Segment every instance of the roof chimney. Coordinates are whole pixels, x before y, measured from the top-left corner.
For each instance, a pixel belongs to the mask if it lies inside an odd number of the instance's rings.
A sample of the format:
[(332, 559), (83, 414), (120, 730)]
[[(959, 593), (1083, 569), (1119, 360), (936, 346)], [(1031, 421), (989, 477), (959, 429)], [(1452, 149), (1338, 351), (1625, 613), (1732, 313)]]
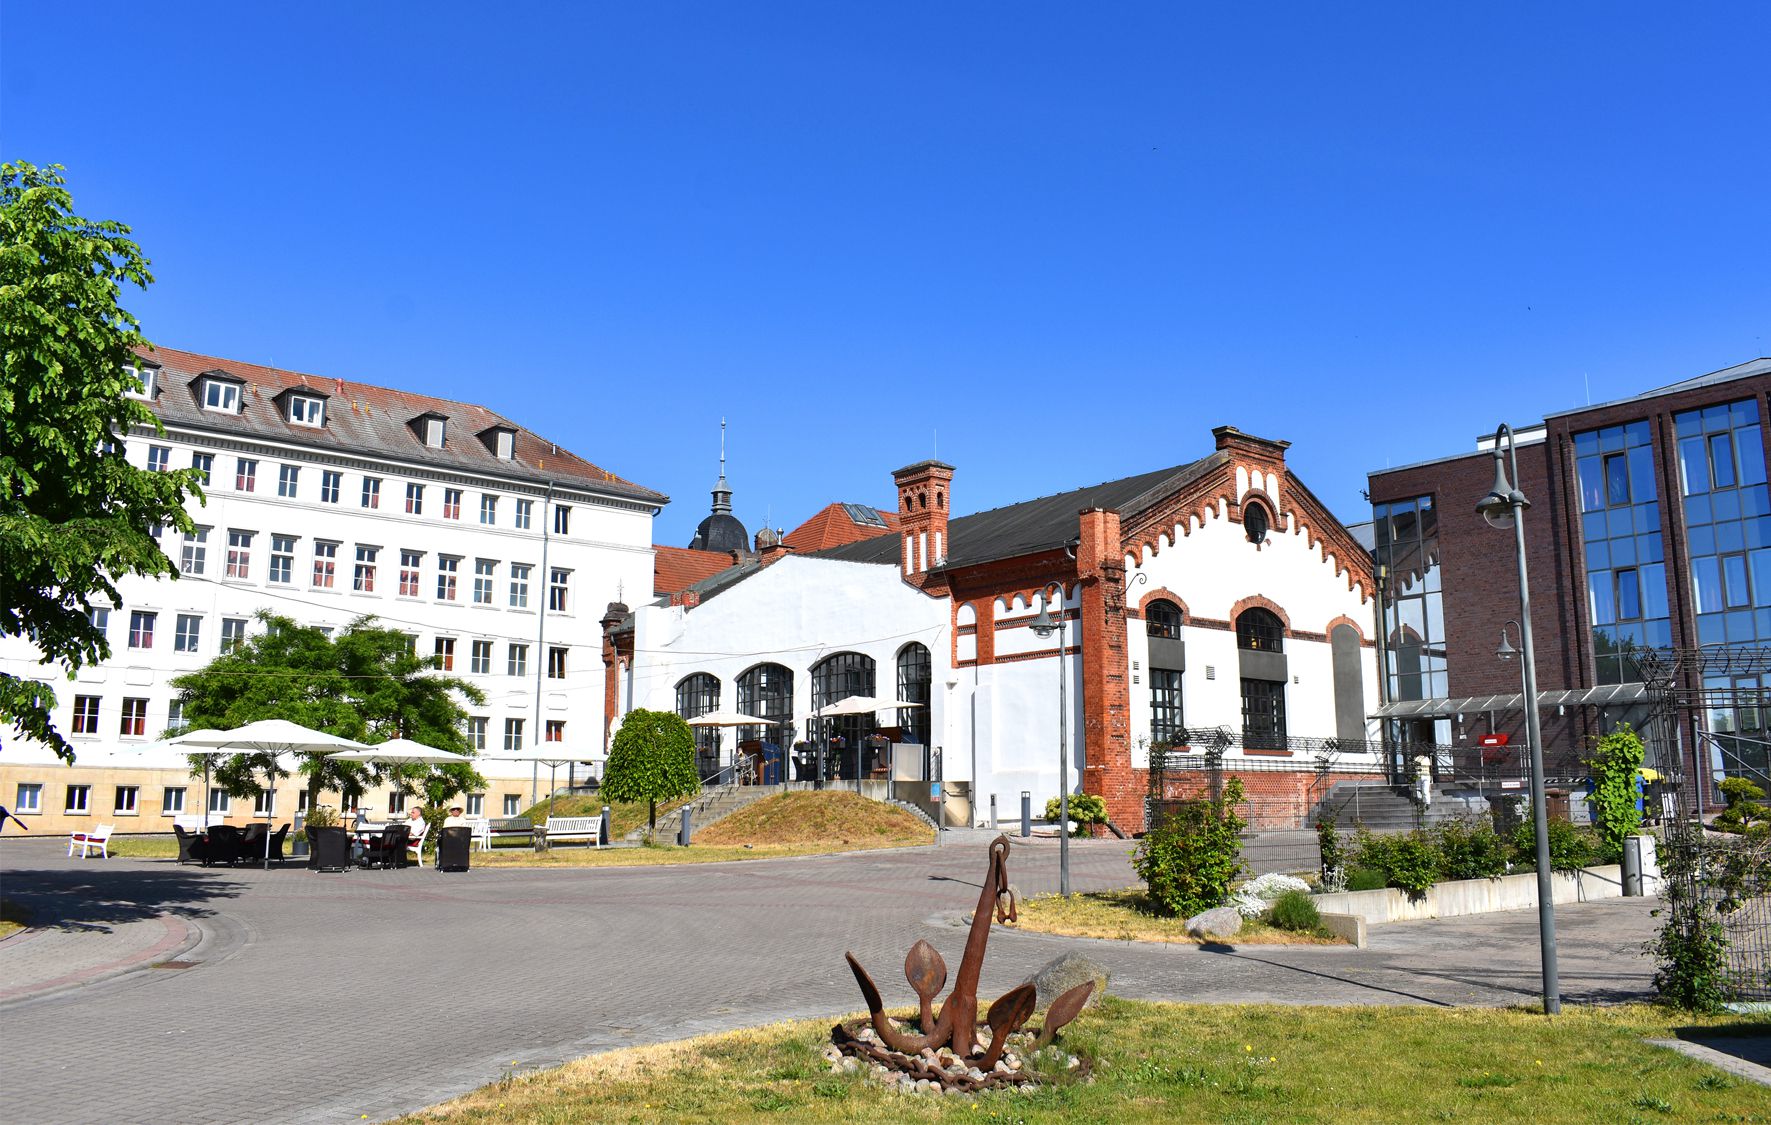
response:
[(897, 470), (892, 474), (898, 490), (898, 511), (901, 527), (901, 573), (906, 580), (921, 587), (927, 574), (944, 566), (949, 549), (948, 528), (951, 503), (951, 481), (955, 470), (952, 465), (936, 460), (925, 460)]

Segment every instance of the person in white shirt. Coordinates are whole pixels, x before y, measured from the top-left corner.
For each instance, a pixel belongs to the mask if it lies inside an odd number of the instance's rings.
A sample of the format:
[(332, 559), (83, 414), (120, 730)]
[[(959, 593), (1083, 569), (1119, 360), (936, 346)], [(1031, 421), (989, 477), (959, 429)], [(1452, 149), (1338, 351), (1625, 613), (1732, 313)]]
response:
[(463, 814), (464, 810), (461, 806), (453, 806), (448, 809), (448, 814), (442, 824), (443, 828), (460, 827), (470, 827), (468, 820)]

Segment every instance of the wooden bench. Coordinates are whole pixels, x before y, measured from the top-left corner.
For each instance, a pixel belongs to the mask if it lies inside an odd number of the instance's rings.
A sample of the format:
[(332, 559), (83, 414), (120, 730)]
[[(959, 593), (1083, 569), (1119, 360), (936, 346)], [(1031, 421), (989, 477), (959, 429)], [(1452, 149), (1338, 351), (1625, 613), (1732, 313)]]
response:
[(100, 824), (87, 831), (78, 831), (70, 833), (70, 839), (68, 856), (72, 857), (77, 846), (80, 850), (81, 858), (86, 858), (90, 849), (98, 849), (102, 858), (108, 858), (108, 842), (115, 829), (114, 824)]
[(545, 824), (545, 834), (550, 847), (553, 843), (581, 840), (590, 842), (594, 847), (601, 847), (601, 815), (573, 817), (548, 817)]

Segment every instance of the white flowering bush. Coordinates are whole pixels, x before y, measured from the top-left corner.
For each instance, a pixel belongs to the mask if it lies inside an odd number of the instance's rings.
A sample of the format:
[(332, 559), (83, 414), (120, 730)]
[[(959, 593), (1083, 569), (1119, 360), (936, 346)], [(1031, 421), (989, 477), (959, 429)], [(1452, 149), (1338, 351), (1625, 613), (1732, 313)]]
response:
[(1310, 893), (1309, 884), (1295, 877), (1276, 873), (1269, 873), (1257, 877), (1241, 885), (1230, 896), (1229, 905), (1245, 918), (1255, 918), (1264, 914), (1272, 902), (1288, 891), (1300, 891), (1306, 894)]

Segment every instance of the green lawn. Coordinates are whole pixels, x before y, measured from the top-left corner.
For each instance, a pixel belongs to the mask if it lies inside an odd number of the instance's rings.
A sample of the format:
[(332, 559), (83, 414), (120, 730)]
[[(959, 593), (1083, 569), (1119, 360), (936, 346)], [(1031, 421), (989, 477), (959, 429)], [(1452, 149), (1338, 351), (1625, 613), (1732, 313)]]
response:
[[(1020, 904), (1018, 928), (1029, 931), (1117, 940), (1204, 944), (1212, 939), (1197, 938), (1185, 932), (1185, 918), (1158, 914), (1141, 886), (1112, 891), (1036, 896)], [(1244, 920), (1243, 929), (1231, 939), (1236, 945), (1263, 944), (1346, 944), (1326, 934), (1288, 932), (1257, 919)]]
[(830, 1021), (807, 1021), (601, 1055), (495, 1085), (403, 1120), (407, 1122), (846, 1122), (864, 1125), (906, 1120), (987, 1123), (1188, 1122), (1256, 1123), (1263, 1122), (1771, 1122), (1771, 1088), (1740, 1081), (1704, 1064), (1641, 1042), (1646, 1037), (1674, 1037), (1678, 1028), (1699, 1025), (1771, 1031), (1771, 1025), (1690, 1017), (1648, 1006), (1568, 1010), (1554, 1020), (1519, 1010), (1176, 1005), (1110, 999), (1066, 1030), (1063, 1042), (1095, 1059), (1094, 1082), (969, 1097), (922, 1097), (887, 1092), (858, 1076), (831, 1074), (820, 1056)]

